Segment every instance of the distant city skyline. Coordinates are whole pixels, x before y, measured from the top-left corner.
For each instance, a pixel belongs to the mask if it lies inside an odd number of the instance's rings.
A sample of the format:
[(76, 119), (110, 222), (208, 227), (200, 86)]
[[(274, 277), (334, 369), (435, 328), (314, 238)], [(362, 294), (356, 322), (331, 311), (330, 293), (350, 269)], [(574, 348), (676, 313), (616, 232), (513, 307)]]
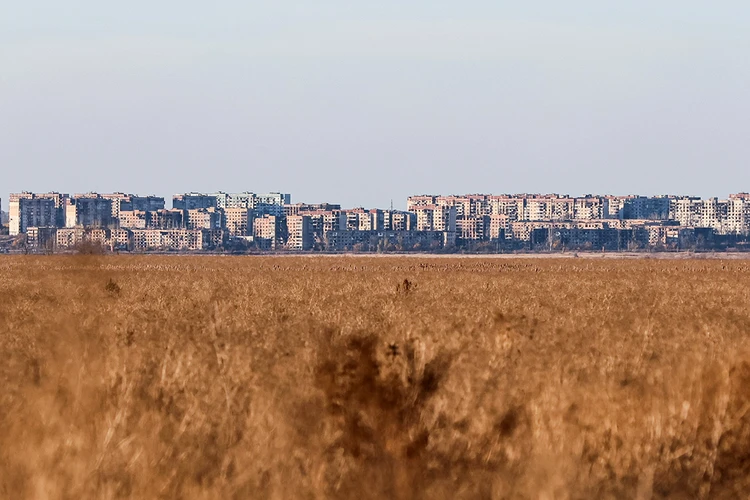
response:
[[(360, 203), (344, 203), (337, 199), (323, 199), (319, 196), (304, 199), (291, 192), (293, 203), (304, 203), (308, 204), (327, 203), (337, 204), (347, 208), (377, 208), (384, 209), (389, 208), (392, 202), (394, 210), (406, 210), (408, 197), (424, 195), (445, 196), (464, 196), (468, 194), (499, 195), (505, 194), (514, 195), (528, 194), (533, 195), (557, 195), (578, 198), (589, 195), (598, 196), (638, 196), (653, 197), (660, 196), (697, 197), (703, 199), (717, 198), (724, 199), (733, 194), (739, 193), (750, 192), (750, 186), (746, 189), (737, 189), (724, 193), (710, 193), (703, 195), (696, 193), (657, 192), (594, 192), (590, 191), (568, 192), (559, 190), (553, 191), (536, 191), (528, 190), (514, 191), (478, 190), (463, 192), (428, 192), (414, 191), (402, 199), (388, 198), (383, 204), (371, 205)], [(220, 189), (214, 190), (204, 190), (194, 189), (181, 192), (159, 193), (146, 190), (111, 189), (107, 190), (86, 190), (42, 189), (38, 190), (26, 189), (20, 189), (10, 193), (30, 192), (35, 193), (55, 192), (68, 194), (105, 193), (129, 193), (141, 196), (154, 196), (164, 198), (170, 208), (174, 196), (185, 193), (232, 193), (251, 192), (255, 193), (268, 192), (289, 192), (289, 190), (280, 190), (276, 189), (266, 190), (241, 189), (235, 190)], [(0, 193), (0, 210), (7, 213), (9, 209), (9, 192)]]
[(735, 193), (724, 199), (663, 195), (654, 197), (601, 195), (594, 192), (580, 198), (563, 194), (513, 194), (417, 195), (408, 197), (406, 211), (385, 207), (346, 207), (333, 203), (294, 203), (290, 193), (216, 192), (192, 192), (174, 195), (169, 209), (164, 197), (120, 192), (108, 193), (10, 193), (8, 237), (0, 239), (0, 253), (23, 252), (48, 253), (74, 251), (87, 245), (127, 252), (194, 251), (246, 252), (253, 251), (326, 251), (383, 252), (416, 251), (465, 251), (494, 252), (526, 250), (553, 251), (572, 249), (612, 251), (635, 250), (750, 250), (750, 193)]

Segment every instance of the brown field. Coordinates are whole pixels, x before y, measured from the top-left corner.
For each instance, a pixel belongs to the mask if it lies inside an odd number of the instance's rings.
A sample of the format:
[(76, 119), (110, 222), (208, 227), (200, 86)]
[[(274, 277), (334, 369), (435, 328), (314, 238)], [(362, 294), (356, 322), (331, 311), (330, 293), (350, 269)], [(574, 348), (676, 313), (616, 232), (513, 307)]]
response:
[(0, 498), (400, 499), (521, 498), (747, 498), (750, 494), (750, 351), (746, 350), (750, 324), (750, 262), (710, 260), (339, 258), (70, 256), (72, 257), (0, 257)]

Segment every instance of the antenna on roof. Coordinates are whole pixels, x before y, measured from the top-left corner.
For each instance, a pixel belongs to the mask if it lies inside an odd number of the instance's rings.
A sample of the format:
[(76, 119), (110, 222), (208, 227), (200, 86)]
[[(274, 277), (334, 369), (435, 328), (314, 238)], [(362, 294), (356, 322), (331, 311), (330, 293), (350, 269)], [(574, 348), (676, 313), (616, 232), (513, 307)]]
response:
[(390, 204), (390, 211), (393, 211), (393, 199), (391, 199)]

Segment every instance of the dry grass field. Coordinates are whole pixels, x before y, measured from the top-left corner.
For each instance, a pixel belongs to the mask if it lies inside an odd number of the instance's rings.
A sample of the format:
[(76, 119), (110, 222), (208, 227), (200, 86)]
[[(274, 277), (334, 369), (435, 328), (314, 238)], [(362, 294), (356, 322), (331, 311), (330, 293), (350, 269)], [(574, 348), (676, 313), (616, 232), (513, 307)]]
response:
[(87, 256), (0, 258), (0, 498), (4, 498), (405, 499), (748, 498), (750, 486), (750, 261), (532, 259)]

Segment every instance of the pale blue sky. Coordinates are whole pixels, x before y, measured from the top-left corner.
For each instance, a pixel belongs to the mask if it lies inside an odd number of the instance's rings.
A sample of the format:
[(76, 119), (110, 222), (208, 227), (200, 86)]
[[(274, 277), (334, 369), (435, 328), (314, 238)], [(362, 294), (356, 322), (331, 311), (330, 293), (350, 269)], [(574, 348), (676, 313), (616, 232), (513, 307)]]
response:
[(26, 0), (6, 3), (0, 8), (0, 192), (5, 207), (8, 192), (24, 190), (97, 191), (119, 190), (166, 195), (189, 190), (291, 191), (294, 201), (332, 201), (348, 206), (404, 206), (408, 194), (481, 192), (674, 193), (721, 196), (750, 188), (750, 32), (750, 3), (662, 0), (617, 2), (544, 0), (523, 2), (414, 0), (410, 2), (294, 1), (131, 1), (127, 2)]

